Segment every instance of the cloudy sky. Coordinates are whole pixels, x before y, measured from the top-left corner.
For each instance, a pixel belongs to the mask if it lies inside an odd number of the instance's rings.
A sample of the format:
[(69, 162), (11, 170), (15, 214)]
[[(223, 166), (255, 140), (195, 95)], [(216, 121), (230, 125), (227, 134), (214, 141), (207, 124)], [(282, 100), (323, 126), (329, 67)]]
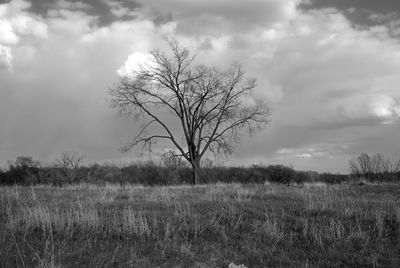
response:
[(167, 38), (174, 38), (198, 54), (199, 62), (222, 67), (234, 60), (241, 62), (249, 75), (258, 78), (256, 94), (266, 99), (272, 110), (271, 123), (260, 133), (249, 138), (245, 136), (233, 155), (226, 159), (226, 163), (244, 165), (256, 163), (293, 165), (297, 169), (311, 169), (319, 171), (348, 172), (348, 160), (362, 152), (373, 153), (381, 152), (389, 156), (400, 156), (400, 0), (221, 0), (87, 0), (77, 1), (57, 0), (13, 0), (0, 2), (0, 166), (4, 167), (7, 161), (21, 155), (30, 155), (44, 163), (51, 163), (64, 151), (73, 151), (86, 156), (86, 162), (125, 162), (137, 159), (139, 150), (124, 154), (117, 150), (134, 136), (139, 125), (133, 120), (119, 117), (107, 102), (108, 89), (118, 81), (119, 74), (134, 65), (135, 55), (142, 55), (155, 48), (165, 49)]

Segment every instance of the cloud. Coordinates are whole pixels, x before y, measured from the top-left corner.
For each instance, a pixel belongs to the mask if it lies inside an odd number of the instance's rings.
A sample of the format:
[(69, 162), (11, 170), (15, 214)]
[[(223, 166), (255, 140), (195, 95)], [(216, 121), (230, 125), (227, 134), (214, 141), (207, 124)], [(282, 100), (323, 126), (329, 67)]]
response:
[(30, 6), (29, 2), (21, 0), (14, 0), (5, 4), (0, 4), (0, 66), (3, 67), (10, 68), (12, 64), (12, 48), (18, 45), (23, 40), (26, 42), (30, 42), (36, 39), (42, 39), (47, 37), (47, 27), (45, 23), (43, 23), (42, 19), (28, 12)]
[[(262, 67), (272, 82), (282, 86), (283, 96), (282, 101), (291, 104), (286, 106), (288, 113), (294, 114), (295, 110), (301, 111), (293, 119), (286, 113), (285, 118), (292, 123), (305, 121), (319, 123), (323, 121), (334, 122), (357, 118), (362, 119), (366, 116), (381, 118), (385, 120), (387, 116), (397, 116), (391, 111), (396, 104), (394, 100), (400, 97), (399, 92), (395, 90), (399, 81), (396, 71), (400, 66), (399, 44), (389, 38), (382, 42), (375, 37), (373, 33), (368, 30), (355, 30), (347, 20), (341, 14), (334, 10), (319, 10), (298, 16), (291, 25), (281, 28), (282, 36), (270, 42), (275, 48), (274, 54), (263, 58), (271, 60), (261, 61)], [(299, 116), (304, 119), (299, 121)]]
[(77, 1), (58, 0), (53, 4), (50, 6), (55, 9), (62, 9), (81, 10), (87, 10), (91, 8), (91, 4), (90, 6), (89, 4)]
[(369, 12), (369, 16), (367, 17), (375, 24), (379, 24), (374, 28), (383, 29), (384, 29), (386, 34), (388, 34), (394, 37), (400, 37), (400, 16), (398, 12), (379, 13), (375, 12)]
[(42, 161), (49, 162), (55, 159), (63, 151), (75, 151), (87, 155), (87, 161), (102, 161), (134, 158), (135, 154), (121, 155), (118, 149), (131, 139), (131, 134), (135, 132), (133, 124), (129, 121), (119, 118), (116, 112), (112, 110), (106, 100), (109, 87), (118, 79), (116, 71), (124, 62), (130, 54), (136, 51), (146, 52), (161, 42), (161, 28), (156, 28), (151, 21), (143, 20), (120, 21), (101, 27), (97, 23), (97, 17), (80, 10), (60, 9), (56, 11), (49, 9), (48, 16), (41, 21), (46, 25), (47, 39), (38, 39), (31, 44), (27, 38), (21, 38), (13, 49), (13, 73), (0, 73), (1, 88), (0, 93), (0, 123), (2, 127), (0, 133), (0, 159), (2, 163), (19, 155), (29, 154)]
[(300, 0), (259, 0), (241, 1), (237, 0), (231, 1), (226, 0), (218, 1), (204, 0), (206, 1), (191, 1), (175, 0), (166, 2), (161, 0), (154, 0), (146, 1), (140, 0), (144, 10), (149, 15), (156, 13), (165, 15), (172, 14), (173, 20), (178, 21), (177, 28), (177, 32), (186, 35), (191, 35), (206, 34), (216, 36), (235, 33), (233, 32), (244, 32), (257, 27), (265, 27), (281, 21), (293, 18), (297, 12), (296, 7)]
[(12, 56), (11, 53), (10, 48), (5, 46), (0, 45), (0, 70), (3, 69), (8, 69), (11, 65)]
[(18, 38), (16, 34), (14, 33), (13, 28), (10, 22), (7, 21), (2, 19), (0, 22), (0, 43), (4, 45), (13, 45), (17, 43), (19, 39)]
[(120, 19), (122, 18), (131, 17), (135, 17), (140, 15), (137, 9), (137, 8), (133, 10), (130, 8), (124, 6), (122, 2), (111, 0), (103, 0), (104, 3), (110, 8), (110, 12), (116, 17)]
[(339, 144), (331, 142), (332, 143), (313, 143), (303, 146), (295, 148), (285, 148), (279, 149), (275, 154), (279, 157), (287, 158), (285, 157), (294, 158), (331, 158), (335, 155), (339, 155), (344, 153), (348, 146), (347, 144)]
[(117, 71), (118, 75), (121, 76), (130, 76), (132, 73), (137, 72), (141, 70), (141, 68), (148, 66), (153, 66), (154, 58), (151, 54), (138, 52), (134, 52), (128, 57), (123, 66), (120, 67)]
[(42, 19), (32, 14), (27, 11), (30, 7), (30, 3), (22, 0), (14, 0), (8, 3), (0, 5), (0, 22), (1, 20), (0, 29), (2, 32), (2, 37), (1, 42), (6, 44), (13, 45), (17, 43), (22, 38), (32, 37), (33, 38), (47, 38), (47, 28)]
[(390, 123), (399, 117), (396, 111), (398, 109), (398, 105), (395, 101), (394, 98), (384, 94), (381, 94), (361, 95), (351, 96), (348, 97), (339, 101), (337, 101), (336, 106), (338, 113), (345, 118), (352, 119), (363, 119), (374, 118), (384, 123)]

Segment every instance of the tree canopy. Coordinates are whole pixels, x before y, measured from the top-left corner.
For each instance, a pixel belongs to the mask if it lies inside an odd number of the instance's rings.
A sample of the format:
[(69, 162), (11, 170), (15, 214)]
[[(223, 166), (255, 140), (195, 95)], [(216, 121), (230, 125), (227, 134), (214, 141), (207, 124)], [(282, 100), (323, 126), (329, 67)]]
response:
[[(160, 140), (166, 140), (176, 147), (178, 154), (189, 162), (193, 169), (193, 183), (200, 183), (199, 171), (201, 158), (209, 151), (217, 153), (231, 153), (240, 139), (241, 129), (246, 129), (251, 133), (256, 130), (260, 130), (268, 121), (270, 111), (264, 101), (254, 98), (252, 94), (256, 84), (256, 79), (246, 77), (245, 72), (240, 64), (234, 62), (226, 70), (195, 64), (195, 56), (191, 54), (187, 48), (182, 47), (176, 42), (170, 42), (170, 55), (166, 55), (159, 50), (151, 50), (152, 62), (143, 65), (129, 75), (122, 77), (117, 85), (110, 89), (111, 105), (122, 114), (126, 114), (144, 122), (137, 134), (130, 143), (122, 149), (128, 151), (138, 144), (142, 144), (144, 148), (150, 148), (153, 143)], [(166, 113), (172, 115), (175, 120), (166, 117)], [(178, 135), (184, 136), (182, 140)]]

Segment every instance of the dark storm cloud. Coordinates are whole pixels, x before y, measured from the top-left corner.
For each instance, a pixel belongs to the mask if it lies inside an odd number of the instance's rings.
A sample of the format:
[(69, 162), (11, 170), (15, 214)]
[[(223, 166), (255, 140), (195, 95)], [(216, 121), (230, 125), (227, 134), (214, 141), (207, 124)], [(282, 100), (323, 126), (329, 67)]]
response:
[(341, 10), (347, 10), (351, 8), (361, 9), (365, 9), (373, 11), (382, 13), (386, 13), (391, 12), (395, 10), (400, 10), (400, 2), (396, 0), (378, 0), (380, 1), (372, 0), (309, 0), (310, 3), (306, 3), (301, 6), (304, 8), (315, 8), (317, 9), (330, 7), (335, 8)]
[(299, 7), (305, 10), (315, 9), (334, 8), (340, 10), (355, 24), (361, 26), (368, 26), (385, 25), (396, 29), (389, 29), (392, 35), (398, 37), (400, 25), (400, 1), (394, 0), (382, 0), (378, 1), (372, 0), (310, 0), (302, 4)]
[[(141, 5), (133, 0), (126, 1), (118, 0), (83, 0), (79, 1), (63, 0), (35, 0), (30, 2), (31, 4), (30, 11), (43, 17), (47, 17), (49, 14), (49, 10), (56, 9), (65, 9), (80, 10), (84, 12), (89, 15), (98, 17), (98, 25), (101, 26), (107, 25), (115, 21), (116, 19), (121, 20), (127, 20), (131, 19), (133, 15), (128, 12), (133, 11), (140, 9)], [(112, 12), (117, 10), (118, 8), (121, 12), (123, 8), (126, 12), (119, 16), (115, 13)], [(11, 1), (3, 1), (5, 3)]]

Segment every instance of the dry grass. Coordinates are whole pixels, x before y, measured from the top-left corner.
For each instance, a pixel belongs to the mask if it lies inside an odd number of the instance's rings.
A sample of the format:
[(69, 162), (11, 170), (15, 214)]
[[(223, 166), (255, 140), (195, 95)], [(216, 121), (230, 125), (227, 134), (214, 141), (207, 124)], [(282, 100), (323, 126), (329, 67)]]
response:
[(187, 267), (199, 262), (211, 267), (227, 267), (229, 263), (244, 263), (248, 267), (287, 266), (297, 267), (344, 266), (400, 266), (400, 198), (398, 185), (330, 186), (323, 184), (308, 184), (302, 187), (290, 187), (279, 185), (256, 185), (222, 184), (194, 186), (153, 187), (112, 185), (98, 186), (85, 184), (65, 187), (53, 187), (42, 185), (31, 187), (0, 187), (0, 242), (3, 246), (0, 250), (0, 267), (46, 267), (113, 266), (128, 267), (136, 265), (139, 260), (155, 267), (162, 265), (169, 267), (180, 264)]

